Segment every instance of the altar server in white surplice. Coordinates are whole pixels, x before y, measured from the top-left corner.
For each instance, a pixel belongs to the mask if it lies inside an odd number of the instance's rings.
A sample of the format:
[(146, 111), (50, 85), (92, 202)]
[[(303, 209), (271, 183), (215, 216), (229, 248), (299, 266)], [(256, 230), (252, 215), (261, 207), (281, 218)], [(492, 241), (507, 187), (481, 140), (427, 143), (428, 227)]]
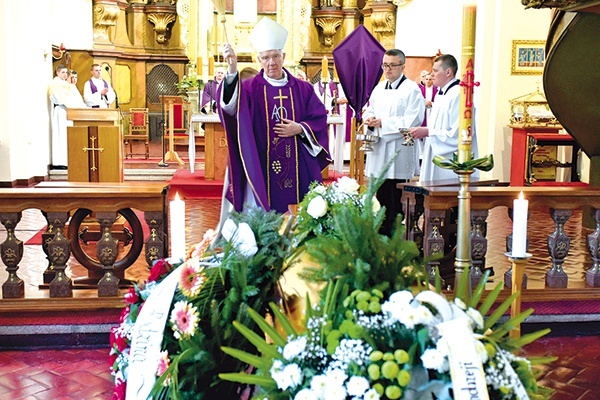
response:
[[(440, 88), (433, 104), (430, 117), (427, 123), (427, 127), (421, 127), (411, 130), (411, 136), (416, 139), (426, 138), (419, 181), (424, 182), (439, 180), (458, 180), (457, 175), (451, 170), (441, 168), (433, 164), (433, 157), (438, 155), (450, 160), (458, 149), (459, 114), (460, 104), (460, 82), (456, 77), (458, 67), (456, 59), (451, 55), (447, 54), (437, 57), (434, 62), (432, 73), (434, 85)], [(473, 158), (477, 158), (477, 144), (475, 126), (473, 122), (472, 129), (472, 150), (474, 154)], [(476, 170), (472, 177), (478, 175)]]
[(49, 87), (49, 96), (52, 104), (51, 125), (52, 132), (51, 141), (51, 169), (67, 169), (67, 108), (87, 108), (80, 93), (75, 85), (67, 80), (68, 76), (68, 68), (63, 64), (59, 64), (56, 69), (56, 75), (51, 83)]
[(347, 121), (347, 112), (352, 112), (347, 105), (348, 102), (344, 94), (341, 84), (331, 80), (325, 85), (319, 80), (313, 85), (315, 92), (319, 98), (324, 104), (329, 116), (338, 115), (344, 122), (341, 124), (332, 124), (328, 127), (329, 137), (329, 150), (334, 162), (334, 170), (342, 174), (346, 149)]
[[(372, 93), (367, 107), (363, 115), (363, 121), (375, 134), (380, 136), (380, 140), (372, 145), (374, 151), (366, 153), (366, 175), (370, 177), (378, 177), (389, 162), (393, 160), (392, 164), (385, 176), (386, 180), (377, 192), (377, 198), (386, 208), (386, 216), (380, 233), (390, 234), (397, 214), (402, 212), (401, 201), (402, 190), (397, 189), (397, 184), (409, 181), (413, 178), (418, 167), (418, 155), (417, 146), (408, 146), (404, 144), (405, 140), (400, 130), (421, 125), (425, 111), (425, 103), (418, 84), (404, 76), (405, 56), (403, 52), (397, 49), (391, 49), (384, 54), (382, 66), (385, 79), (376, 86)], [(398, 156), (394, 157), (399, 150)]]

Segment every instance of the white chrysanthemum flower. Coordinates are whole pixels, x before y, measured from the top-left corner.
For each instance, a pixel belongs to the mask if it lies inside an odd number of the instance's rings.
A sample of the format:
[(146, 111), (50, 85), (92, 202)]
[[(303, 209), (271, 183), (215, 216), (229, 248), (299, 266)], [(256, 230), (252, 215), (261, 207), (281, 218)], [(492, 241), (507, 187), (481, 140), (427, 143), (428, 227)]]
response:
[(324, 396), (328, 381), (328, 380), (327, 376), (323, 375), (317, 375), (312, 378), (310, 386), (311, 390), (319, 397), (320, 397)]
[(356, 180), (352, 178), (345, 176), (343, 176), (337, 180), (337, 185), (340, 191), (349, 194), (353, 195), (358, 193), (360, 186)]
[(380, 400), (380, 396), (375, 389), (370, 389), (364, 394), (363, 399), (366, 400)]
[(348, 376), (345, 371), (335, 368), (337, 369), (331, 369), (326, 372), (326, 377), (329, 383), (329, 384), (337, 386), (342, 386), (348, 377)]
[(315, 400), (317, 394), (310, 389), (306, 388), (300, 391), (295, 395), (294, 400)]
[(293, 388), (297, 387), (300, 382), (302, 378), (302, 374), (300, 368), (295, 364), (291, 364), (284, 367), (283, 370), (275, 370), (271, 369), (271, 377), (276, 381), (277, 387), (281, 390), (286, 390), (289, 388)]
[(347, 396), (347, 394), (346, 390), (343, 385), (337, 385), (333, 382), (329, 382), (331, 383), (327, 385), (324, 396), (323, 398), (327, 400), (346, 400)]
[(280, 373), (282, 370), (283, 372), (284, 365), (282, 361), (277, 359), (275, 359), (271, 367), (270, 372), (271, 374), (276, 373)]
[(287, 375), (289, 380), (289, 386), (287, 387), (296, 388), (302, 381), (302, 377), (303, 377), (301, 368), (296, 364), (288, 364), (284, 369), (281, 374)]
[(438, 371), (440, 373), (447, 371), (447, 363), (446, 359), (442, 353), (437, 349), (433, 349), (431, 348), (426, 350), (421, 356), (421, 360), (425, 368)]
[(322, 196), (318, 195), (312, 199), (309, 203), (307, 207), (307, 213), (312, 217), (316, 219), (325, 215), (327, 211), (328, 207), (326, 200)]
[(291, 360), (296, 357), (300, 355), (306, 348), (307, 343), (307, 339), (304, 335), (298, 338), (291, 341), (286, 344), (283, 350), (283, 357), (287, 360)]
[(418, 307), (414, 308), (414, 318), (415, 324), (427, 325), (431, 325), (434, 321), (434, 316), (430, 309), (423, 305), (419, 305)]
[(362, 396), (369, 388), (369, 383), (367, 379), (363, 377), (359, 376), (352, 376), (346, 385), (348, 395), (353, 396)]

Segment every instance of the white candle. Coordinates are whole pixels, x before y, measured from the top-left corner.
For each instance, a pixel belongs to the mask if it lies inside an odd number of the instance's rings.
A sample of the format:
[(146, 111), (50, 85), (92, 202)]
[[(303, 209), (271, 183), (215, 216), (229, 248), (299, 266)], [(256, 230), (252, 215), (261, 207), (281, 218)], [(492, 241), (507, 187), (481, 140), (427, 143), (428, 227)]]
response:
[(522, 258), (526, 256), (527, 229), (528, 211), (528, 200), (524, 199), (523, 192), (520, 192), (519, 198), (513, 201), (513, 221), (512, 244), (512, 256)]
[(171, 257), (175, 259), (185, 259), (186, 244), (185, 229), (185, 202), (180, 199), (178, 192), (177, 192), (174, 200), (170, 202), (169, 212), (170, 220), (170, 241)]

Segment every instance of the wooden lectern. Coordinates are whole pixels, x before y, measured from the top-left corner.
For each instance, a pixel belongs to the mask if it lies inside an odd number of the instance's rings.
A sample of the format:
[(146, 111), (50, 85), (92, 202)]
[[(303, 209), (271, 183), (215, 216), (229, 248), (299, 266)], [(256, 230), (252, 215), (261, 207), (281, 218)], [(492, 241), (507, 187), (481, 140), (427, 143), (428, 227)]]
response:
[(67, 128), (68, 144), (68, 182), (123, 182), (124, 178), (123, 171), (123, 139), (120, 127), (120, 113), (118, 109), (85, 108), (81, 109), (67, 109), (67, 120), (73, 123)]

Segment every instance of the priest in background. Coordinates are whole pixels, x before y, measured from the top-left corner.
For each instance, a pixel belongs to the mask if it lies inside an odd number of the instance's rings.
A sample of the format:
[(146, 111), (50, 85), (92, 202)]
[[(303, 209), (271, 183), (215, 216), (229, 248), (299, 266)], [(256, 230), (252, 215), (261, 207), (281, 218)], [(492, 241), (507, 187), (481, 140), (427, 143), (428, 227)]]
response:
[(91, 68), (92, 77), (84, 83), (84, 99), (87, 105), (92, 108), (107, 108), (116, 100), (116, 94), (109, 83), (101, 77), (101, 67), (97, 64), (93, 64)]
[(226, 131), (229, 147), (229, 164), (225, 195), (235, 211), (241, 211), (247, 206), (257, 206), (282, 213), (287, 212), (290, 205), (298, 204), (308, 191), (311, 181), (322, 182), (322, 170), (328, 167), (329, 163), (326, 110), (309, 83), (299, 80), (283, 67), (285, 56), (283, 50), (287, 36), (287, 30), (271, 19), (266, 17), (258, 22), (248, 38), (258, 54), (258, 59), (262, 68), (258, 75), (243, 82), (239, 78), (236, 53), (230, 44), (225, 44), (223, 55), (228, 64), (227, 74), (221, 87), (219, 112)]
[(204, 107), (208, 108), (208, 112), (216, 112), (216, 98), (217, 90), (223, 79), (225, 75), (225, 68), (219, 67), (215, 69), (215, 74), (212, 80), (210, 80), (204, 85), (200, 107), (205, 113)]
[(66, 170), (68, 164), (67, 141), (67, 108), (85, 108), (87, 107), (75, 84), (68, 81), (68, 77), (69, 73), (67, 67), (63, 64), (59, 64), (55, 71), (56, 75), (51, 83), (49, 87), (49, 96), (52, 104), (51, 127), (52, 132), (51, 143), (51, 169), (55, 169)]

